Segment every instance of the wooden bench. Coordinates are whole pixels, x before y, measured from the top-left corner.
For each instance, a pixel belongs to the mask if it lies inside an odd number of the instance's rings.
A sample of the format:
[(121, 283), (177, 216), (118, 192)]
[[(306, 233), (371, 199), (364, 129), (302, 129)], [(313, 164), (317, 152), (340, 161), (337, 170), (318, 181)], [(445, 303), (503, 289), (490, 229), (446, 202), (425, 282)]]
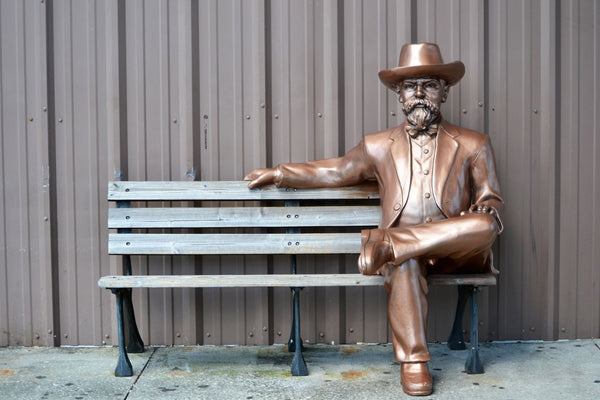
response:
[[(256, 287), (290, 287), (293, 292), (293, 314), (292, 331), (288, 346), (294, 354), (291, 366), (292, 375), (307, 375), (308, 371), (302, 355), (302, 342), (300, 335), (299, 293), (302, 287), (331, 286), (383, 286), (383, 277), (354, 274), (296, 274), (296, 254), (359, 254), (361, 241), (360, 228), (377, 226), (380, 218), (379, 195), (375, 184), (332, 189), (280, 189), (272, 186), (260, 189), (248, 190), (247, 182), (225, 181), (198, 182), (135, 182), (115, 181), (108, 184), (108, 200), (117, 204), (109, 209), (108, 220), (109, 233), (108, 254), (123, 256), (125, 276), (103, 276), (99, 281), (99, 286), (110, 290), (116, 295), (119, 345), (119, 358), (115, 372), (115, 376), (131, 376), (133, 372), (127, 353), (144, 352), (144, 346), (136, 325), (131, 296), (132, 288), (164, 288), (187, 287), (193, 288)], [(229, 255), (290, 254), (291, 274), (249, 275), (198, 275), (148, 276), (132, 275), (130, 255)], [(471, 310), (470, 349), (466, 364), (467, 373), (483, 373), (478, 353), (477, 291), (483, 286), (496, 285), (496, 277), (491, 274), (481, 275), (433, 275), (428, 277), (429, 285), (458, 285), (459, 293), (455, 319), (448, 343), (451, 349), (464, 349), (462, 319), (466, 303), (470, 298)], [(184, 202), (209, 201), (224, 201), (249, 202), (247, 207), (222, 206), (218, 207), (171, 207), (170, 201)], [(235, 228), (236, 233), (214, 233), (215, 228)], [(127, 316), (129, 339), (126, 347), (124, 312)], [(251, 234), (236, 228), (253, 228)], [(265, 228), (265, 233), (257, 233), (255, 228)], [(301, 228), (309, 228), (310, 233), (302, 233)], [(148, 207), (145, 202), (157, 202)]]

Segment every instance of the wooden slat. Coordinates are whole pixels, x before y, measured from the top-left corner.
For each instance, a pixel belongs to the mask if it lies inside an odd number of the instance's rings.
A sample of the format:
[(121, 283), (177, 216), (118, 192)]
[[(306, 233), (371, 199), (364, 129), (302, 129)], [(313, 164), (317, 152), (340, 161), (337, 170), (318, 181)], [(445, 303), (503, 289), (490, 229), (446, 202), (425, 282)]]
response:
[(376, 286), (383, 285), (383, 276), (367, 276), (360, 274), (314, 274), (310, 275), (272, 274), (260, 275), (185, 275), (163, 276), (107, 276), (100, 279), (98, 285), (104, 288), (142, 287), (157, 288), (184, 287), (295, 287), (300, 286), (305, 287), (328, 286)]
[(454, 275), (431, 275), (427, 278), (430, 285), (442, 286), (449, 285), (467, 285), (492, 286), (497, 284), (497, 275), (491, 274), (476, 274)]
[[(215, 275), (131, 276), (106, 276), (101, 278), (98, 283), (99, 287), (106, 288), (138, 288), (142, 287), (151, 288), (194, 287), (310, 287), (341, 286), (378, 286), (383, 285), (385, 279), (381, 276), (367, 276), (360, 274), (299, 274), (295, 275), (287, 274), (258, 274), (256, 275)], [(450, 285), (474, 285), (487, 286), (496, 284), (496, 276), (491, 274), (473, 274), (471, 275), (432, 275), (428, 277), (429, 284), (437, 286)]]
[(379, 195), (376, 183), (370, 183), (348, 187), (336, 188), (301, 189), (291, 189), (277, 188), (272, 185), (263, 188), (250, 190), (247, 186), (248, 182), (242, 181), (196, 181), (192, 182), (184, 181), (113, 181), (108, 183), (108, 201), (120, 200), (141, 201), (174, 201), (197, 200), (298, 200), (309, 199), (313, 200), (338, 199), (378, 199)]
[(318, 233), (316, 234), (109, 234), (108, 254), (231, 254), (343, 254), (359, 253), (361, 240), (360, 233)]
[(352, 206), (334, 207), (259, 207), (183, 208), (109, 208), (108, 228), (219, 228), (242, 227), (295, 227), (354, 226), (378, 226), (381, 214), (379, 206)]

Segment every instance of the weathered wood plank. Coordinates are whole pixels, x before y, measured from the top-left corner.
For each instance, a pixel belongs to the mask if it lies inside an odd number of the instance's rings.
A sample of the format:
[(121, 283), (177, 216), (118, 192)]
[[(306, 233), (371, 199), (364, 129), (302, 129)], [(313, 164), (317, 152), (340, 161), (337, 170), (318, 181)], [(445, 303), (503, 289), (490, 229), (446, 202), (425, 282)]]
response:
[(295, 287), (300, 286), (305, 287), (328, 286), (376, 286), (383, 285), (383, 276), (367, 276), (360, 274), (313, 274), (309, 275), (275, 274), (251, 275), (207, 275), (141, 276), (110, 276), (102, 277), (99, 281), (99, 286), (105, 288), (138, 287), (164, 288), (173, 287)]
[(497, 284), (497, 275), (491, 274), (477, 274), (455, 275), (432, 275), (428, 276), (428, 281), (430, 285), (442, 286), (447, 285), (467, 285), (492, 286)]
[[(315, 287), (338, 286), (382, 286), (385, 279), (381, 276), (367, 276), (360, 274), (299, 274), (295, 275), (289, 274), (251, 274), (249, 275), (196, 275), (112, 276), (106, 276), (101, 278), (98, 283), (99, 287), (106, 288), (142, 288), (203, 287)], [(496, 284), (496, 276), (491, 274), (475, 274), (473, 275), (432, 275), (428, 277), (428, 283), (435, 286), (452, 285), (476, 285), (487, 286)]]
[(360, 233), (326, 233), (304, 234), (165, 234), (109, 234), (108, 250), (110, 254), (232, 254), (346, 254), (359, 253), (361, 241)]
[(379, 224), (381, 214), (379, 206), (347, 206), (339, 207), (326, 206), (322, 207), (264, 207), (178, 208), (109, 208), (108, 228), (219, 228), (242, 227), (302, 227), (349, 226), (375, 226)]
[(295, 189), (276, 188), (272, 185), (263, 188), (250, 190), (247, 186), (248, 182), (242, 181), (111, 181), (108, 185), (108, 201), (122, 200), (139, 201), (174, 201), (197, 200), (296, 200), (309, 199), (313, 200), (330, 199), (378, 199), (379, 195), (376, 183), (368, 183), (349, 187), (335, 188)]

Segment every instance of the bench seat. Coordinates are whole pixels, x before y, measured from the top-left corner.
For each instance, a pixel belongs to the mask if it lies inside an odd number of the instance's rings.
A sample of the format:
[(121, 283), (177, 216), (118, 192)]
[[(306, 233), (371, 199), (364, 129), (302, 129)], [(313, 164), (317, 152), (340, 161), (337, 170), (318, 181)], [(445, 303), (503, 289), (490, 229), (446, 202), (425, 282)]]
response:
[[(126, 276), (104, 276), (99, 281), (99, 286), (107, 289), (126, 288), (200, 288), (243, 287), (318, 287), (341, 286), (381, 286), (385, 283), (383, 276), (367, 276), (360, 274), (249, 274), (247, 275), (164, 275), (142, 276), (138, 275)], [(496, 277), (491, 274), (474, 274), (470, 275), (432, 275), (428, 276), (429, 285), (445, 286), (466, 285), (487, 286), (496, 284)]]

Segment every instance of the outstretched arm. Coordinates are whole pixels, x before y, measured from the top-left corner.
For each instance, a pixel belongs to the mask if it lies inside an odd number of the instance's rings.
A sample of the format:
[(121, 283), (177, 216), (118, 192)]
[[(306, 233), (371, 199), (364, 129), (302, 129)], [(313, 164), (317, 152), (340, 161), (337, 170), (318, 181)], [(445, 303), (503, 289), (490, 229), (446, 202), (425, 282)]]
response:
[(374, 177), (373, 168), (364, 151), (364, 142), (362, 142), (342, 157), (299, 163), (280, 164), (275, 168), (263, 168), (253, 170), (245, 176), (244, 180), (249, 180), (248, 188), (260, 187), (269, 184), (274, 184), (279, 187), (292, 187), (296, 188), (309, 187), (338, 187), (356, 184)]

